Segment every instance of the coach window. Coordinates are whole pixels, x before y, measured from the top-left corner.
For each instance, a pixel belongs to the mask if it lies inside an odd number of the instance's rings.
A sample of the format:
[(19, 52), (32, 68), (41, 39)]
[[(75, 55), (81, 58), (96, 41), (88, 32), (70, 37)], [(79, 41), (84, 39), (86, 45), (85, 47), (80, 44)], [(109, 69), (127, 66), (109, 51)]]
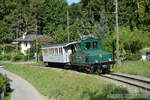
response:
[(52, 55), (52, 49), (50, 47), (49, 52), (49, 54)]
[(93, 43), (93, 48), (95, 48), (93, 49), (98, 48), (98, 44), (95, 40)]
[(91, 43), (90, 42), (86, 42), (86, 49), (90, 49), (91, 47)]
[(59, 54), (62, 54), (62, 48), (59, 48)]
[(63, 48), (61, 48), (61, 54), (63, 54)]
[(52, 48), (52, 55), (54, 55), (54, 48)]
[(48, 53), (50, 54), (50, 49), (48, 49)]
[(58, 56), (59, 52), (59, 48), (56, 48), (57, 54)]
[(58, 55), (58, 48), (55, 48), (55, 55)]
[(44, 51), (44, 54), (47, 54), (48, 52), (46, 48)]

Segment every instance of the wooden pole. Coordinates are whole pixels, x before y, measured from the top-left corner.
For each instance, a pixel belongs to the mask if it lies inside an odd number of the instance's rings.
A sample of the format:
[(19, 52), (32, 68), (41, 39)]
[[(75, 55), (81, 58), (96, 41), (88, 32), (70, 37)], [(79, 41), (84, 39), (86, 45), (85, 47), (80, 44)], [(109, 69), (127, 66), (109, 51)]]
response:
[(115, 0), (115, 3), (116, 7), (115, 11), (116, 15), (115, 13), (116, 17), (116, 52), (117, 60), (117, 64), (120, 65), (121, 64), (120, 57), (119, 44), (119, 39), (120, 41), (119, 37), (119, 33), (118, 28), (119, 27), (118, 22), (118, 0)]

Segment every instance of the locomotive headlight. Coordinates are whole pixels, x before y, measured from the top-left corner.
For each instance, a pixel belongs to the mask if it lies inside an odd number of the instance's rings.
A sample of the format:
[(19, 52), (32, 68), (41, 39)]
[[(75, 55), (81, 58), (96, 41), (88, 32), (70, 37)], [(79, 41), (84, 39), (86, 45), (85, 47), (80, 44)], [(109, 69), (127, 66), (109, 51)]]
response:
[(112, 61), (111, 57), (110, 59), (109, 57), (108, 61)]
[(94, 61), (97, 63), (98, 63), (98, 60)]

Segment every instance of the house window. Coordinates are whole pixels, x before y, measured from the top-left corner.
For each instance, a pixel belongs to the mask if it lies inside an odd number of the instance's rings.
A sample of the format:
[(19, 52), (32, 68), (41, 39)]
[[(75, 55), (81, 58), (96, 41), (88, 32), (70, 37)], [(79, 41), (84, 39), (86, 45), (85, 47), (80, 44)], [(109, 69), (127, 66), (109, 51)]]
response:
[(26, 48), (28, 45), (28, 43), (25, 43)]

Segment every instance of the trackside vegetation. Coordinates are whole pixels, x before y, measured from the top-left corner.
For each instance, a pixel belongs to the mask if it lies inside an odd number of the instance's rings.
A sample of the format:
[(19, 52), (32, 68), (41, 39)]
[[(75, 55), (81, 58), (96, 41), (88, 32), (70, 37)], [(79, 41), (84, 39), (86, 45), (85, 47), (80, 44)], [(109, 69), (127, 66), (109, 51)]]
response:
[[(8, 78), (5, 76), (0, 74), (0, 94), (3, 92), (4, 88), (4, 86), (6, 86), (6, 90), (4, 98), (4, 100), (11, 100), (11, 91)], [(1, 97), (0, 99), (1, 100)]]
[(149, 72), (150, 68), (150, 61), (125, 61), (127, 62), (123, 62), (122, 65), (117, 67), (116, 65), (113, 69), (114, 72), (118, 72), (130, 74), (144, 76), (150, 78), (150, 70)]
[(8, 80), (7, 77), (0, 74), (0, 94), (3, 90), (3, 87), (7, 84)]
[[(7, 64), (6, 65), (5, 69), (17, 74), (27, 80), (33, 85), (44, 95), (51, 99), (52, 98), (56, 99), (57, 100), (112, 100), (108, 97), (112, 94), (118, 94), (116, 93), (125, 94), (129, 94), (127, 90), (124, 88), (123, 88), (116, 86), (113, 84), (108, 83), (99, 77), (94, 75), (88, 75), (75, 72), (67, 71), (67, 70), (46, 68), (33, 67), (25, 65)], [(123, 99), (116, 99), (118, 100), (122, 100)], [(117, 98), (113, 99), (114, 100), (117, 100), (115, 99)]]

